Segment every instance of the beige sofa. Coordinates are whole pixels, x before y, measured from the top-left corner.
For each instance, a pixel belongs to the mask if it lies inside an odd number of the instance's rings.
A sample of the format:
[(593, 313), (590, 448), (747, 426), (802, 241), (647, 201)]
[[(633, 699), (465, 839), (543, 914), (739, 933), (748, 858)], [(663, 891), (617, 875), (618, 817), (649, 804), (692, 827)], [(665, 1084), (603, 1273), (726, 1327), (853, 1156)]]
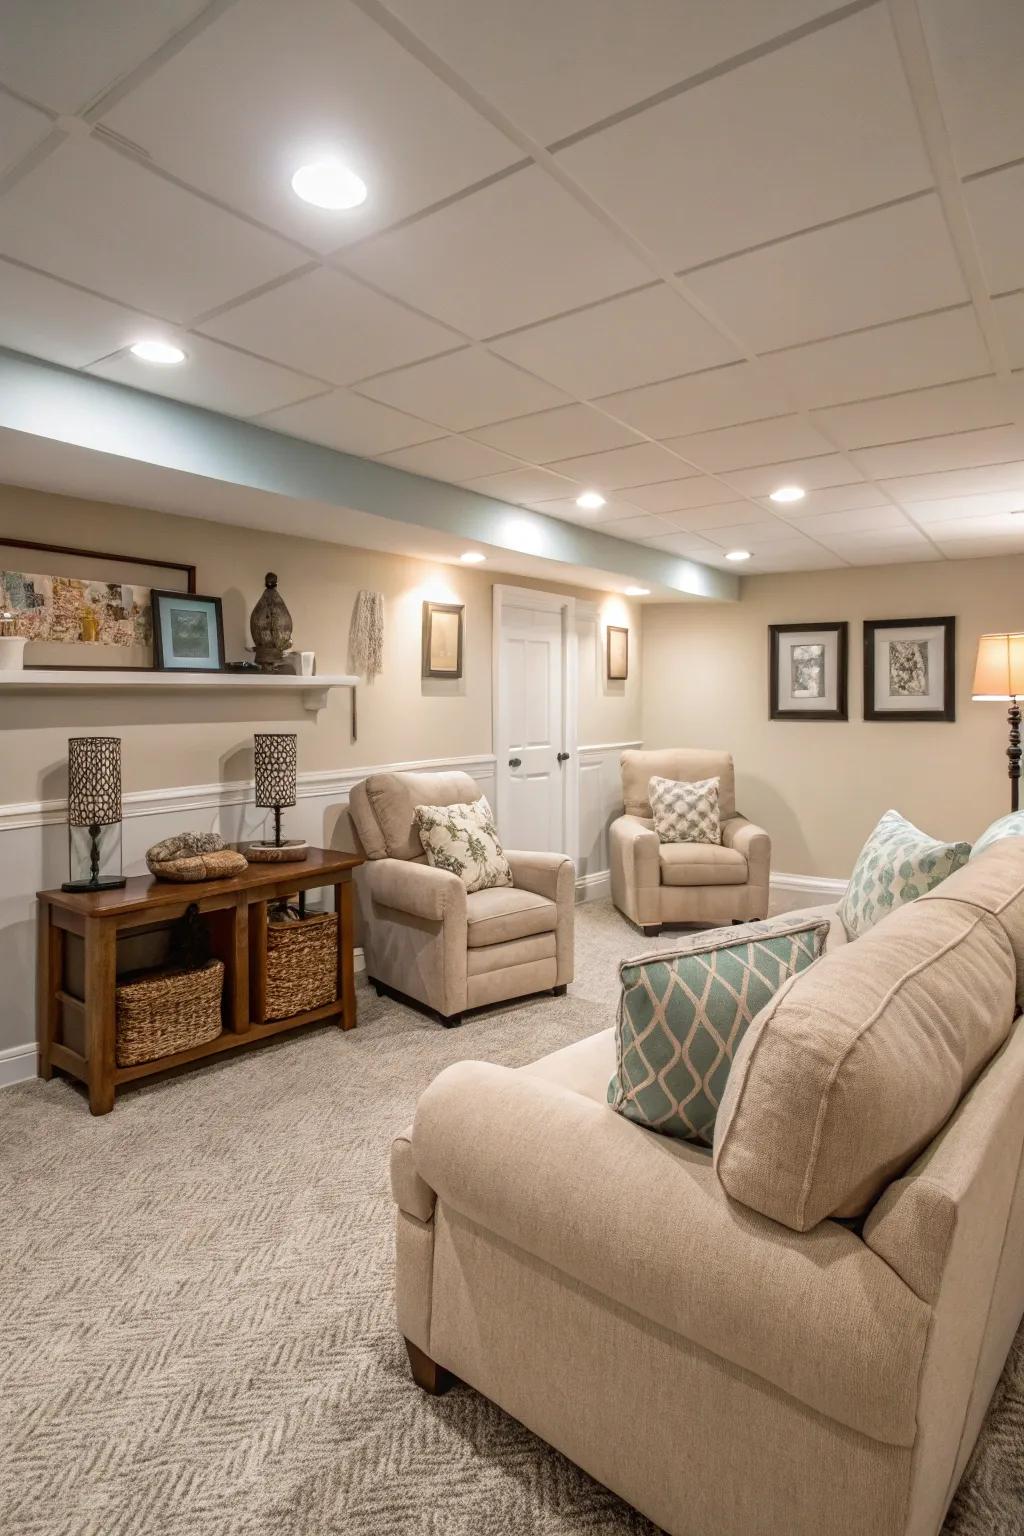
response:
[(466, 1010), (546, 990), (562, 994), (573, 977), (575, 873), (572, 861), (562, 854), (506, 851), (515, 885), (468, 893), (458, 876), (427, 864), (413, 816), (415, 806), (466, 803), (480, 799), (480, 787), (466, 773), (379, 773), (352, 787), (349, 810), (366, 862), (356, 873), (357, 919), (368, 975), (379, 991), (390, 991), (430, 1008), (446, 1026), (458, 1024)]
[[(949, 964), (946, 928), (954, 919), (970, 945), (975, 929), (998, 955), (1008, 1037), (911, 1167), (900, 1167), (864, 1219), (793, 1230), (726, 1196), (709, 1155), (690, 1144), (651, 1133), (611, 1112), (604, 1100), (616, 1053), (611, 1029), (518, 1070), (469, 1061), (444, 1071), (420, 1100), (413, 1129), (393, 1143), (392, 1184), (397, 1207), (397, 1311), (417, 1382), (435, 1392), (456, 1376), (475, 1387), (675, 1536), (935, 1536), (966, 1463), (1024, 1309), (1024, 1025), (1012, 1019), (1024, 958), (1024, 852), (985, 857), (955, 877), (957, 901), (920, 899), (914, 944), (883, 936), (886, 926), (828, 955), (792, 985), (833, 972), (838, 997), (846, 976), (884, 975), (896, 996), (920, 961), (922, 937)], [(925, 1014), (922, 1031), (946, 1032), (961, 1003), (951, 990), (950, 1014)]]
[[(692, 749), (668, 749), (657, 751), (630, 750), (621, 755), (624, 815), (613, 822), (609, 833), (612, 899), (617, 908), (648, 935), (657, 934), (663, 924), (691, 923), (718, 924), (764, 917), (768, 910), (771, 845), (768, 834), (736, 811), (733, 759), (726, 752)], [(648, 793), (650, 778), (655, 775), (688, 782), (718, 777), (722, 845), (699, 843), (661, 844), (656, 833)]]

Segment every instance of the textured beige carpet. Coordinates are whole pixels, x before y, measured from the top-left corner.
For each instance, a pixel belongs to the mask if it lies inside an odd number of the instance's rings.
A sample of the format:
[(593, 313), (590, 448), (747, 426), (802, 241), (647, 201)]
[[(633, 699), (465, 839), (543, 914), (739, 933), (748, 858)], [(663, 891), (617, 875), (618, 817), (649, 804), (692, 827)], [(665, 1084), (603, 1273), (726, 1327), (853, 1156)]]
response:
[[(4, 1536), (421, 1536), (649, 1535), (652, 1527), (497, 1409), (463, 1387), (436, 1401), (420, 1395), (409, 1380), (391, 1306), (392, 1237), (386, 1158), (391, 1134), (409, 1122), (418, 1093), (448, 1063), (472, 1055), (516, 1065), (594, 1031), (612, 1020), (617, 958), (651, 946), (602, 903), (579, 910), (578, 981), (569, 996), (495, 1010), (452, 1032), (362, 991), (360, 1027), (349, 1036), (329, 1027), (123, 1094), (112, 1116), (93, 1120), (76, 1088), (62, 1082), (28, 1084), (0, 1095), (0, 1529)], [(1024, 1531), (1024, 1353), (1019, 1342), (946, 1529), (957, 1536), (1011, 1536)]]

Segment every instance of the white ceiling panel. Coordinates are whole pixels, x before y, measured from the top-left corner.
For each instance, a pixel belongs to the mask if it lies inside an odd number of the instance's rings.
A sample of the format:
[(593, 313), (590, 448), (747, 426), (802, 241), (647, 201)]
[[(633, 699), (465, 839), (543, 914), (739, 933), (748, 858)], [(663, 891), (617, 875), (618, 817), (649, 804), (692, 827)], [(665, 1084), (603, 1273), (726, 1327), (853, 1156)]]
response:
[(754, 364), (745, 362), (604, 397), (600, 402), (603, 408), (620, 417), (651, 437), (664, 439), (787, 413), (792, 410), (791, 397), (767, 372)]
[(491, 343), (494, 351), (586, 399), (710, 367), (737, 358), (737, 350), (671, 288), (660, 284), (515, 333)]
[(465, 437), (457, 436), (445, 436), (428, 442), (397, 450), (381, 455), (382, 461), (411, 472), (455, 483), (521, 467), (516, 460)]
[(501, 450), (536, 463), (546, 463), (627, 445), (638, 437), (634, 432), (585, 405), (575, 404), (484, 427), (473, 433), (477, 439)]
[(930, 541), (927, 535), (904, 519), (901, 525), (893, 525), (882, 528), (840, 530), (834, 533), (819, 531), (815, 536), (828, 546), (841, 552), (870, 550), (876, 552), (885, 549), (916, 548), (929, 547)]
[(688, 285), (756, 350), (771, 350), (963, 302), (967, 293), (937, 197), (928, 195), (737, 256), (688, 275)]
[(1014, 0), (922, 0), (921, 9), (943, 109), (959, 169), (965, 175), (1024, 155), (1024, 117), (1021, 112), (1021, 63), (1024, 58), (1024, 9)]
[(799, 402), (808, 407), (825, 407), (987, 374), (993, 365), (972, 307), (965, 306), (948, 312), (920, 317), (776, 353), (771, 358), (772, 369), (783, 379)]
[(51, 130), (51, 120), (43, 113), (0, 91), (0, 173), (5, 172), (32, 148), (43, 140)]
[[(932, 179), (885, 6), (876, 6), (721, 75), (568, 147), (558, 160), (588, 191), (675, 269), (685, 268), (929, 187)], [(865, 112), (864, 81), (871, 77), (871, 111)]]
[(452, 430), (461, 431), (544, 410), (567, 400), (564, 392), (479, 348), (469, 348), (361, 383), (360, 391), (395, 407), (439, 421)]
[(652, 482), (664, 480), (666, 476), (685, 469), (679, 459), (658, 445), (651, 443), (641, 443), (633, 446), (551, 462), (551, 468), (603, 491), (641, 487)]
[(880, 483), (900, 502), (916, 502), (948, 497), (966, 496), (993, 491), (1024, 491), (1024, 460), (974, 468), (957, 469), (942, 473), (921, 474), (884, 480)]
[(320, 383), (199, 336), (181, 338), (187, 355), (184, 363), (173, 367), (153, 366), (125, 351), (95, 364), (88, 371), (98, 376), (137, 388), (231, 415), (249, 416), (286, 406), (323, 390)]
[(705, 470), (712, 473), (830, 452), (832, 445), (801, 418), (795, 415), (770, 419), (671, 440), (673, 449)]
[(837, 454), (828, 454), (808, 459), (796, 460), (727, 472), (725, 477), (742, 495), (766, 497), (777, 487), (796, 484), (808, 490), (817, 487), (848, 484), (857, 471), (845, 457)]
[(1024, 433), (1017, 426), (1003, 426), (964, 432), (949, 436), (937, 437), (856, 450), (856, 461), (871, 478), (906, 476), (1019, 460), (1024, 454)]
[(765, 509), (790, 521), (798, 521), (809, 515), (864, 509), (891, 504), (886, 496), (878, 487), (866, 482), (856, 482), (809, 489), (803, 500), (794, 503), (782, 504), (771, 503), (767, 498), (761, 498)]
[(261, 419), (260, 425), (357, 455), (371, 457), (436, 436), (436, 429), (403, 414), (347, 390), (336, 390), (328, 394), (269, 413)]
[(273, 288), (203, 323), (204, 332), (292, 367), (300, 368), (336, 384), (347, 384), (368, 375), (458, 346), (461, 339), (452, 331), (371, 290), (347, 274), (321, 267)]
[(875, 507), (837, 512), (813, 514), (800, 520), (796, 526), (801, 533), (827, 541), (837, 537), (895, 531), (905, 532), (912, 528), (906, 514), (890, 504)]
[(797, 530), (780, 521), (772, 519), (756, 523), (744, 521), (733, 525), (724, 525), (706, 531), (706, 538), (725, 549), (744, 548), (757, 552), (781, 542), (792, 544), (804, 537), (803, 529)]
[(0, 345), (73, 367), (80, 367), (108, 354), (157, 329), (137, 313), (82, 292), (50, 278), (8, 262), (0, 261)]
[(841, 447), (854, 448), (904, 441), (915, 438), (1008, 424), (1013, 416), (1008, 392), (999, 378), (990, 377), (883, 397), (845, 406), (829, 408), (817, 413), (815, 417)]
[(667, 514), (665, 520), (682, 532), (704, 532), (724, 527), (762, 525), (776, 522), (771, 515), (753, 503), (742, 501), (736, 501), (722, 505), (699, 508)]
[(916, 522), (927, 526), (972, 520), (1001, 517), (1024, 511), (1024, 492), (1012, 490), (940, 498), (935, 500), (907, 502), (911, 515)]
[(61, 114), (79, 111), (199, 14), (210, 0), (93, 0), (15, 0), (4, 0), (0, 77), (7, 84)]
[(545, 514), (582, 525), (599, 527), (605, 522), (642, 515), (643, 510), (625, 498), (609, 497), (600, 509), (579, 508), (575, 501), (576, 487), (573, 495), (552, 499), (541, 499), (529, 504), (536, 510)]
[(742, 566), (740, 574), (747, 576), (754, 576), (759, 574), (778, 573), (837, 568), (845, 563), (841, 557), (808, 539), (794, 539), (767, 545), (753, 553), (753, 559)]
[[(164, 169), (320, 251), (332, 250), (400, 220), (518, 161), (522, 153), (427, 68), (346, 0), (247, 0), (230, 8), (103, 119), (118, 132), (143, 146)], [(291, 191), (290, 178), (299, 166), (329, 154), (343, 158), (366, 182), (370, 194), (359, 209), (332, 213), (303, 203)]]
[[(963, 546), (968, 543), (974, 544), (979, 550), (984, 542), (1005, 549), (1014, 545), (1019, 549), (1024, 546), (1024, 515), (1004, 513), (987, 517), (962, 520), (942, 520), (928, 525), (929, 536), (944, 549), (958, 557), (963, 551)], [(998, 553), (998, 548), (990, 548), (990, 553)]]
[(620, 538), (631, 540), (637, 540), (666, 534), (670, 531), (665, 522), (655, 516), (645, 515), (610, 520), (601, 524), (599, 531)]
[[(963, 190), (990, 291), (994, 293), (1024, 287), (1024, 165), (1017, 166), (984, 176), (965, 185)], [(1024, 107), (1020, 107), (1020, 115), (1024, 118)]]
[(185, 322), (245, 290), (282, 275), (301, 260), (292, 247), (144, 170), (140, 165), (94, 141), (67, 141), (0, 199), (0, 243), (3, 253), (172, 321)]
[(615, 0), (507, 0), (385, 0), (389, 10), (531, 135), (546, 145), (660, 91), (818, 17), (832, 7), (835, 0), (717, 0), (714, 5), (694, 7), (671, 0), (644, 0), (641, 26), (633, 9)]
[(904, 541), (857, 541), (835, 546), (835, 551), (846, 564), (853, 566), (866, 566), (904, 564), (915, 564), (940, 560), (944, 555), (926, 538), (911, 538)]
[(483, 337), (531, 323), (649, 281), (651, 271), (564, 190), (534, 166), (507, 177), (404, 227), (374, 238), (346, 253), (346, 264), (382, 288), (474, 336)]
[(699, 535), (681, 532), (675, 532), (642, 541), (653, 548), (685, 558), (705, 559), (720, 554), (719, 547)]
[(666, 513), (701, 506), (706, 506), (735, 500), (735, 492), (720, 481), (701, 475), (630, 488), (630, 500), (643, 509), (656, 513)]
[(483, 495), (523, 505), (543, 503), (545, 499), (563, 499), (573, 486), (565, 479), (541, 468), (514, 470), (473, 479), (466, 482), (466, 487)]
[(1018, 368), (1024, 367), (1024, 292), (994, 300), (994, 309), (1002, 328), (1011, 367)]

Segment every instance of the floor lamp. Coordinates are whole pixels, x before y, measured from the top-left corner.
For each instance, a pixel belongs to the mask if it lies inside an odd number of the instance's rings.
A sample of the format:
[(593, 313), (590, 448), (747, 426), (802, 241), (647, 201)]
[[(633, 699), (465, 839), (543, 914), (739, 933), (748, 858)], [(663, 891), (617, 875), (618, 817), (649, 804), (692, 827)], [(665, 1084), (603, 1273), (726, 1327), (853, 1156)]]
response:
[(1011, 812), (1018, 812), (1021, 771), (1021, 710), (1019, 701), (1024, 695), (1024, 633), (983, 634), (979, 640), (972, 695), (973, 701), (1008, 701), (1009, 744), (1007, 750), (1008, 770), (1011, 786)]

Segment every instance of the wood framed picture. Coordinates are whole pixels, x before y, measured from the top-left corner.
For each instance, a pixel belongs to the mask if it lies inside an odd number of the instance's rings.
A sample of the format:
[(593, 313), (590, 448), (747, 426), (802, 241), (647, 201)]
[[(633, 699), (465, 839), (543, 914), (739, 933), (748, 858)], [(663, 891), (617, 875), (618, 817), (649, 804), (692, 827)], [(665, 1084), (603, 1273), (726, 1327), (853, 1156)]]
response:
[(151, 593), (153, 628), (154, 670), (202, 671), (218, 672), (224, 670), (224, 648), (222, 606), (220, 597), (153, 589)]
[(438, 603), (425, 601), (423, 605), (423, 645), (422, 668), (424, 677), (448, 679), (462, 678), (463, 653), (464, 605)]
[(772, 720), (847, 720), (848, 624), (844, 622), (769, 625), (770, 677), (770, 715)]
[(625, 627), (608, 625), (606, 632), (606, 676), (608, 681), (625, 681), (628, 677), (629, 630)]
[(907, 722), (955, 720), (955, 616), (864, 622), (864, 716), (865, 720)]

